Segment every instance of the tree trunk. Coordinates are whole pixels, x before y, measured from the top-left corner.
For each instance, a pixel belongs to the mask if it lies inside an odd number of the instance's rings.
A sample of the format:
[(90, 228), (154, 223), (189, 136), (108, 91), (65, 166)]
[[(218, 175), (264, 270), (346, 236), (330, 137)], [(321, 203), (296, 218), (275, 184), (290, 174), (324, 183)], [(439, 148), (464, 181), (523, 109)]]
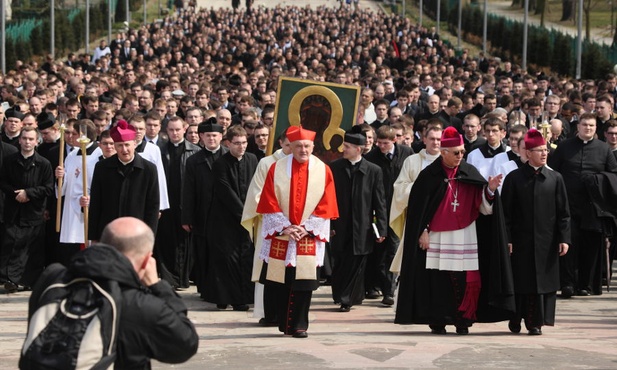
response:
[(562, 0), (562, 16), (560, 20), (561, 21), (563, 21), (572, 20), (573, 18), (574, 13), (575, 1), (571, 0)]
[(545, 27), (545, 16), (546, 0), (537, 0), (536, 3), (535, 15), (540, 15), (541, 21), (541, 27)]
[(585, 7), (583, 11), (585, 16), (585, 20), (584, 18), (585, 24), (585, 40), (590, 41), (590, 7)]

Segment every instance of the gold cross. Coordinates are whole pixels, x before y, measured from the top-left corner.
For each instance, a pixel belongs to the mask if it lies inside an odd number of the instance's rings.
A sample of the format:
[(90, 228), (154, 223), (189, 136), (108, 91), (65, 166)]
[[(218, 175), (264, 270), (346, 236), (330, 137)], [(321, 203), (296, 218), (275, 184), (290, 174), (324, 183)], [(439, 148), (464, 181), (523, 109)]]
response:
[(299, 241), (299, 245), (300, 253), (304, 255), (310, 255), (314, 254), (314, 241), (313, 241), (307, 237), (304, 238)]
[(273, 252), (273, 256), (271, 257), (278, 259), (282, 259), (285, 257), (286, 251), (286, 243), (283, 241), (276, 239), (275, 238), (271, 246), (271, 251)]

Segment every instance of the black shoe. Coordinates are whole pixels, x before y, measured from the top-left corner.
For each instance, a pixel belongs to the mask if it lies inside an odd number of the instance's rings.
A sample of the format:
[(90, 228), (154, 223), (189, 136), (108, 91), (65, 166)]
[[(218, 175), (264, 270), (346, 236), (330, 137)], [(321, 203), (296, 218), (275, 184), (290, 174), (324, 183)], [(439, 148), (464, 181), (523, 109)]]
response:
[(341, 312), (349, 312), (351, 307), (352, 306), (348, 305), (342, 304), (339, 309), (338, 311)]
[(265, 318), (261, 318), (258, 323), (260, 326), (267, 327), (271, 327), (278, 326), (278, 324), (276, 320), (274, 320), (270, 321)]
[(227, 304), (218, 304), (216, 305), (217, 309), (222, 310), (226, 310), (228, 306)]
[(294, 332), (292, 335), (293, 338), (308, 338), (308, 333), (305, 331), (299, 331), (301, 330)]
[(435, 326), (431, 325), (429, 326), (431, 329), (431, 333), (434, 334), (443, 335), (447, 333), (445, 327), (446, 326)]
[(580, 289), (577, 293), (578, 296), (589, 296), (592, 294), (588, 291), (590, 290), (584, 289)]
[(561, 297), (564, 298), (568, 298), (572, 297), (575, 293), (575, 291), (573, 287), (571, 286), (564, 286), (561, 290)]
[[(469, 329), (466, 327), (456, 327), (456, 333), (460, 335), (465, 335), (469, 334)], [(445, 329), (444, 330), (445, 332)]]
[(249, 309), (249, 305), (245, 304), (242, 304), (238, 305), (232, 305), (233, 309), (233, 311), (248, 311)]
[(542, 335), (541, 327), (540, 329), (539, 327), (529, 328), (528, 333), (530, 335)]
[(7, 292), (8, 293), (14, 293), (18, 291), (18, 286), (17, 284), (10, 281), (8, 281), (4, 283), (4, 288)]
[(368, 291), (367, 291), (365, 296), (367, 300), (368, 299), (378, 299), (380, 296), (379, 292), (377, 290), (373, 289)]
[(509, 330), (513, 333), (520, 333), (521, 329), (521, 326), (520, 321), (510, 320), (508, 324), (508, 326)]
[(385, 295), (381, 302), (383, 304), (387, 306), (392, 306), (394, 303), (394, 299), (392, 295)]

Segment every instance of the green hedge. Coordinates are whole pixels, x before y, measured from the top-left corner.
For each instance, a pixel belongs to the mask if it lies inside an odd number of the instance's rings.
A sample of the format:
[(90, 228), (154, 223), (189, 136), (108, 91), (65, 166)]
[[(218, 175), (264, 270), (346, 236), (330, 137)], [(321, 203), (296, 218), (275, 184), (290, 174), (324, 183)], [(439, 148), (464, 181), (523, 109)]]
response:
[[(16, 68), (14, 63), (18, 60), (26, 61), (34, 58), (42, 58), (50, 52), (49, 36), (51, 35), (51, 23), (49, 19), (49, 9), (39, 14), (38, 19), (20, 19), (7, 23), (6, 42), (6, 66), (8, 70)], [(71, 9), (56, 9), (54, 13), (56, 26), (55, 39), (55, 50), (56, 58), (61, 58), (72, 52), (85, 48), (86, 13), (84, 9), (75, 8)], [(107, 1), (90, 7), (90, 41), (107, 33)], [(91, 44), (93, 50), (97, 45)]]
[[(536, 26), (528, 26), (528, 39), (527, 62), (538, 67), (546, 67), (563, 76), (571, 76), (575, 75), (576, 59), (576, 38), (559, 32)], [(489, 14), (487, 25), (487, 46), (491, 54), (520, 64), (522, 60), (523, 36), (523, 23)], [(610, 46), (593, 43), (584, 41), (583, 45), (581, 77), (596, 79), (602, 78), (612, 70), (612, 66), (617, 62), (617, 50)], [(483, 29), (483, 12), (482, 7), (474, 6), (465, 6), (462, 13), (462, 38), (474, 44), (481, 45)], [(456, 35), (458, 28), (458, 10), (451, 8), (447, 18), (449, 31)]]

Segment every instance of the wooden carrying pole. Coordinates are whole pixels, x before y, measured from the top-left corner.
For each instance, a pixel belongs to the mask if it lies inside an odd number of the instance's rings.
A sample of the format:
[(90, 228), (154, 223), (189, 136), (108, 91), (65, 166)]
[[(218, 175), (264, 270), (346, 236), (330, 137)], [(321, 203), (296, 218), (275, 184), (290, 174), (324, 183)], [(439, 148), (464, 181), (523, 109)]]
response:
[[(87, 158), (86, 147), (88, 143), (85, 139), (80, 141), (81, 146), (82, 164), (82, 176), (83, 196), (88, 196), (87, 177), (88, 179), (87, 166)], [(87, 248), (88, 245), (88, 232), (89, 206), (83, 207), (84, 225), (84, 243)]]
[[(56, 221), (56, 232), (60, 232), (61, 219), (62, 205), (62, 198), (63, 194), (62, 190), (63, 184), (63, 177), (57, 178), (57, 198)], [(59, 166), (64, 168), (64, 162), (65, 140), (65, 131), (66, 127), (64, 123), (60, 125), (60, 135), (59, 158)]]

